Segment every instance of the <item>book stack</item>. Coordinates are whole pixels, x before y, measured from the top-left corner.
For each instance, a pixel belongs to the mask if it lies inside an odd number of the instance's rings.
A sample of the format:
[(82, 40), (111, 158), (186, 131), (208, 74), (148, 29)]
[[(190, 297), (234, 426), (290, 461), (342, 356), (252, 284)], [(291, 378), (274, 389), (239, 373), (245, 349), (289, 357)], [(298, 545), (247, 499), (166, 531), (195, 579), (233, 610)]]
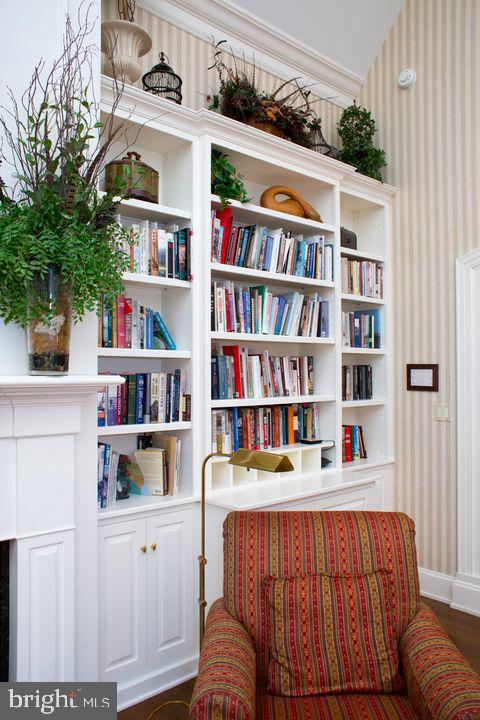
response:
[(317, 293), (304, 294), (297, 292), (292, 292), (282, 295), (274, 295), (265, 285), (251, 286), (234, 283), (230, 281), (216, 281), (212, 283), (211, 296), (211, 330), (221, 332), (233, 332), (257, 334), (268, 334), (295, 337), (329, 337), (329, 301), (324, 299)]
[(351, 259), (347, 257), (342, 257), (341, 262), (341, 275), (342, 293), (353, 294), (373, 298), (383, 298), (383, 264), (366, 260), (360, 261)]
[(366, 459), (367, 455), (362, 426), (360, 425), (344, 425), (342, 428), (342, 462), (350, 462), (361, 459)]
[(113, 308), (103, 300), (101, 317), (99, 317), (99, 347), (112, 348), (176, 350), (176, 346), (170, 333), (160, 313), (151, 308), (140, 305), (136, 300), (119, 295)]
[(100, 510), (110, 507), (116, 502), (134, 495), (173, 495), (178, 493), (179, 489), (181, 446), (181, 439), (171, 435), (155, 433), (137, 437), (137, 449), (131, 456), (113, 450), (109, 443), (98, 443), (97, 488), (97, 505)]
[(295, 444), (302, 439), (320, 439), (320, 403), (307, 403), (303, 404), (282, 405), (273, 407), (247, 408), (234, 408), (222, 410), (213, 410), (211, 420), (212, 452), (233, 452), (240, 448), (260, 450), (266, 450)]
[(117, 373), (125, 377), (125, 384), (116, 386), (106, 386), (99, 391), (97, 408), (98, 426), (134, 425), (149, 423), (166, 423), (191, 420), (191, 395), (186, 393), (186, 374), (184, 369), (178, 369), (173, 372), (145, 373)]
[(213, 351), (211, 362), (211, 377), (212, 399), (260, 398), (297, 396), (313, 394), (313, 356), (287, 357), (271, 357), (267, 350), (258, 353), (236, 345), (230, 346), (225, 345)]
[(343, 347), (380, 349), (381, 345), (381, 319), (380, 310), (360, 310), (349, 312), (342, 312), (342, 327)]
[(191, 268), (191, 230), (187, 228), (181, 229), (176, 225), (163, 227), (154, 222), (146, 220), (139, 223), (119, 215), (116, 220), (129, 232), (129, 240), (124, 240), (123, 250), (130, 257), (130, 271), (134, 273), (183, 280), (190, 280)]
[(231, 208), (227, 207), (223, 210), (212, 210), (212, 238), (211, 257), (213, 262), (283, 274), (305, 277), (326, 281), (333, 281), (333, 244), (325, 242), (325, 237), (317, 234), (305, 237), (301, 235), (293, 236), (291, 232), (285, 232), (280, 228), (273, 230), (257, 224), (245, 225), (238, 224), (232, 214)]
[(342, 368), (342, 401), (371, 400), (373, 396), (373, 374), (371, 365), (344, 365)]

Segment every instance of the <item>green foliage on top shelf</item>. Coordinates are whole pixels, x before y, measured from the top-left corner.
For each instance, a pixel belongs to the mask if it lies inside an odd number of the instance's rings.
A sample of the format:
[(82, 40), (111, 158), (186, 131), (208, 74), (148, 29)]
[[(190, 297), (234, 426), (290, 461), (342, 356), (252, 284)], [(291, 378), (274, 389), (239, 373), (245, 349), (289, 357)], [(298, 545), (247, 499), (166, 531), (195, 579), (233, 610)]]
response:
[(384, 181), (379, 170), (387, 164), (384, 150), (376, 147), (373, 143), (373, 139), (377, 130), (376, 123), (368, 109), (358, 107), (355, 103), (343, 111), (338, 126), (338, 132), (343, 144), (340, 154), (340, 160), (356, 167), (358, 172), (377, 180)]
[(213, 149), (211, 155), (211, 193), (219, 196), (221, 201), (221, 210), (227, 206), (229, 200), (236, 200), (245, 203), (249, 202), (249, 198), (246, 191), (242, 178), (238, 176), (235, 168), (228, 160), (228, 156), (220, 150)]

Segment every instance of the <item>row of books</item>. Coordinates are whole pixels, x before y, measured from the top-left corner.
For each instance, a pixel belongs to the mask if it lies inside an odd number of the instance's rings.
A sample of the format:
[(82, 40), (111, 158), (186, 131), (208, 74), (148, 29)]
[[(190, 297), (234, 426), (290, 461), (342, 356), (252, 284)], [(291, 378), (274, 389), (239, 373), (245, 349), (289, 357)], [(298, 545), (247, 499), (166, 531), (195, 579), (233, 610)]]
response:
[(141, 305), (135, 300), (119, 295), (114, 306), (107, 303), (103, 299), (101, 316), (99, 316), (98, 335), (98, 347), (113, 348), (176, 350), (176, 345), (160, 313), (151, 308)]
[(110, 507), (117, 501), (126, 499), (132, 495), (155, 495), (159, 496), (177, 494), (179, 489), (181, 441), (177, 436), (154, 433), (137, 437), (137, 449), (130, 455), (115, 451), (109, 443), (98, 443), (97, 470), (97, 505), (100, 510)]
[(173, 225), (162, 227), (158, 223), (146, 220), (139, 223), (119, 215), (116, 220), (129, 234), (129, 242), (125, 238), (123, 249), (130, 259), (130, 271), (135, 273), (154, 276), (184, 280), (189, 280), (191, 273), (191, 232), (189, 228), (179, 229), (178, 225)]
[(307, 403), (302, 404), (283, 405), (271, 407), (247, 408), (235, 408), (212, 411), (211, 424), (212, 452), (232, 452), (240, 448), (260, 450), (266, 450), (295, 444), (302, 439), (320, 439), (320, 403)]
[(270, 356), (268, 350), (257, 353), (245, 347), (235, 346), (223, 346), (214, 350), (211, 359), (211, 379), (212, 399), (262, 398), (306, 395), (313, 394), (314, 387), (313, 374), (313, 356), (287, 357)]
[(381, 346), (381, 317), (380, 310), (375, 309), (373, 310), (360, 310), (348, 312), (342, 312), (342, 338), (344, 347), (379, 349)]
[(383, 265), (377, 262), (364, 260), (362, 261), (354, 260), (347, 257), (341, 257), (341, 280), (342, 292), (374, 298), (383, 298), (384, 286), (384, 272)]
[(259, 270), (304, 277), (333, 282), (333, 244), (325, 242), (325, 237), (318, 234), (306, 237), (301, 234), (294, 237), (290, 231), (285, 231), (281, 228), (271, 229), (257, 224), (243, 225), (237, 222), (232, 214), (231, 207), (221, 210), (212, 210), (212, 238), (211, 257), (213, 262)]
[(99, 427), (108, 426), (153, 423), (166, 423), (191, 420), (191, 395), (186, 393), (186, 374), (184, 369), (177, 369), (173, 372), (145, 373), (118, 373), (125, 378), (125, 383), (117, 386), (112, 385), (103, 387), (98, 394), (97, 414)]
[(342, 462), (350, 462), (361, 459), (367, 459), (367, 454), (362, 425), (344, 425), (342, 428)]
[(304, 294), (297, 292), (292, 292), (282, 295), (276, 295), (264, 285), (256, 286), (243, 285), (229, 281), (216, 281), (212, 283), (211, 296), (211, 330), (221, 332), (234, 332), (258, 334), (268, 334), (295, 337), (300, 336), (329, 338), (329, 301), (324, 299), (317, 293)]
[(373, 398), (373, 371), (371, 365), (342, 365), (342, 401), (369, 400)]

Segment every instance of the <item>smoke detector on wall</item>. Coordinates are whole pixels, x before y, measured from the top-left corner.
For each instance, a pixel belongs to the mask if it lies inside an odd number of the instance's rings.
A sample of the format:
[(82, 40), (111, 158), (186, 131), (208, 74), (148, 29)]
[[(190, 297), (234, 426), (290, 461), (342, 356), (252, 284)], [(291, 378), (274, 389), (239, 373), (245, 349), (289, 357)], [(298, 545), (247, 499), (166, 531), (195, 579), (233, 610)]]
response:
[(407, 89), (411, 87), (415, 83), (416, 79), (416, 71), (413, 69), (405, 69), (400, 72), (398, 79), (398, 84), (401, 89)]

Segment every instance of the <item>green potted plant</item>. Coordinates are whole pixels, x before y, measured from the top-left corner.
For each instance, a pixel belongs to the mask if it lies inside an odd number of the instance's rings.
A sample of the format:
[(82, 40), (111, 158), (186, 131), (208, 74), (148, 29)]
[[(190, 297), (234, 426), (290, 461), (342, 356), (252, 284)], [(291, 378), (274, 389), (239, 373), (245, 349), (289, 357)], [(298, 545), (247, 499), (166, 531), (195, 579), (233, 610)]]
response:
[[(63, 51), (45, 78), (43, 63), (39, 63), (34, 70), (30, 84), (19, 103), (10, 91), (11, 110), (0, 119), (0, 125), (9, 157), (1, 157), (13, 166), (14, 187), (8, 192), (3, 183), (0, 189), (0, 316), (6, 323), (15, 322), (27, 330), (30, 374), (60, 374), (68, 372), (71, 323), (81, 321), (87, 313), (96, 309), (101, 296), (113, 302), (116, 295), (122, 292), (122, 273), (127, 269), (128, 257), (122, 249), (123, 231), (114, 219), (122, 189), (120, 185), (99, 197), (98, 182), (108, 152), (125, 128), (112, 120), (121, 92), (114, 77), (116, 99), (110, 116), (102, 123), (97, 120), (99, 107), (90, 100), (92, 51), (85, 43), (91, 28), (87, 13), (76, 32), (67, 17)], [(82, 75), (86, 67), (89, 73), (86, 81)]]
[(211, 190), (212, 194), (217, 194), (220, 198), (222, 210), (227, 206), (229, 200), (237, 200), (243, 203), (249, 202), (249, 198), (246, 191), (243, 180), (237, 173), (235, 167), (230, 163), (226, 154), (217, 149), (212, 149), (211, 158)]
[(380, 181), (382, 181), (380, 169), (387, 164), (384, 150), (376, 147), (372, 141), (377, 130), (375, 121), (368, 110), (357, 106), (354, 101), (352, 106), (347, 107), (343, 112), (338, 125), (338, 132), (343, 144), (340, 154), (340, 160), (356, 167), (358, 172)]

